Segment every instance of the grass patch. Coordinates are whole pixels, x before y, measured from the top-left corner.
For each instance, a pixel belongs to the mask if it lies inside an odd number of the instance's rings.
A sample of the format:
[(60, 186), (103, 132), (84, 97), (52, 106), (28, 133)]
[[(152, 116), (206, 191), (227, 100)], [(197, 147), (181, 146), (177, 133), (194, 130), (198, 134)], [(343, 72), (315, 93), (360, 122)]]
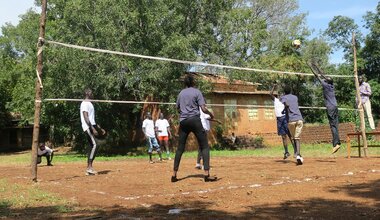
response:
[[(30, 213), (34, 215), (40, 213), (47, 213), (51, 214), (58, 213), (64, 213), (73, 212), (75, 204), (43, 190), (36, 184), (29, 185), (9, 184), (6, 179), (0, 179), (0, 191), (1, 195), (0, 200), (0, 217), (17, 217), (18, 214), (22, 215)], [(37, 212), (39, 213), (32, 213)]]
[[(236, 157), (243, 156), (266, 157), (282, 157), (284, 150), (282, 146), (275, 146), (275, 147), (235, 150), (211, 150), (211, 155), (219, 157)], [(331, 144), (301, 144), (301, 154), (305, 157), (330, 157), (332, 148)], [(30, 164), (31, 158), (31, 154), (30, 151), (13, 154), (0, 155), (0, 165), (26, 165)], [(67, 153), (59, 153), (59, 152), (54, 155), (53, 163), (62, 163), (81, 162), (85, 163), (86, 159), (86, 155), (71, 152)], [(101, 155), (96, 157), (96, 161), (115, 161), (137, 159), (147, 159), (149, 154), (144, 153), (140, 155), (119, 155), (103, 156)], [(335, 156), (340, 157), (346, 157), (347, 155), (346, 145), (343, 143), (341, 149), (337, 152)], [(368, 148), (369, 156), (376, 156), (380, 155), (380, 147), (376, 148)], [(185, 151), (182, 157), (189, 158), (195, 158), (197, 155), (197, 151)], [(351, 148), (351, 156), (357, 156), (358, 152), (357, 148)], [(369, 144), (380, 144), (380, 142), (369, 141)], [(292, 146), (289, 146), (289, 151), (292, 155), (293, 151)], [(46, 161), (43, 157), (42, 165), (46, 163)], [(174, 154), (172, 151), (170, 157), (174, 158)], [(163, 158), (166, 158), (166, 153), (163, 153)], [(355, 145), (355, 142), (351, 143)], [(153, 156), (157, 158), (157, 155)]]

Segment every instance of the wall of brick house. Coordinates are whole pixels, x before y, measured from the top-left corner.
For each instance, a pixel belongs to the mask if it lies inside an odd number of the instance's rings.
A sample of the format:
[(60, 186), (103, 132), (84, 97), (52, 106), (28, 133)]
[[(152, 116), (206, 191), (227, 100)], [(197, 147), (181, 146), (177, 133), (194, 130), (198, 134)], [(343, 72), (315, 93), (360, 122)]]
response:
[(213, 83), (213, 91), (228, 91), (237, 93), (236, 92), (236, 91), (243, 92), (256, 92), (257, 90), (257, 85), (241, 84), (233, 84), (217, 83)]
[[(230, 135), (233, 131), (237, 136), (242, 135), (253, 135), (257, 133), (271, 133), (276, 132), (276, 121), (273, 108), (257, 108), (257, 118), (249, 118), (249, 108), (236, 106), (236, 113), (230, 118), (225, 118), (225, 109), (229, 107), (221, 106), (212, 106), (210, 107), (214, 114), (216, 118), (222, 121), (225, 135)], [(256, 105), (264, 105), (265, 102), (270, 103), (270, 107), (272, 107), (272, 102), (269, 95), (259, 94), (213, 94), (207, 97), (209, 104), (224, 104), (224, 100), (232, 99), (236, 100), (236, 105), (252, 105), (252, 101), (256, 101)], [(265, 112), (270, 112), (270, 114), (265, 115)]]
[[(19, 127), (17, 126), (0, 129), (0, 152), (13, 151), (17, 151), (31, 149), (32, 143), (33, 129), (33, 125), (29, 125), (24, 127)], [(40, 129), (40, 135), (39, 140), (42, 142), (48, 140), (48, 130), (45, 126), (41, 126)]]
[[(329, 125), (317, 125), (305, 124), (302, 131), (301, 138), (301, 143), (313, 144), (322, 143), (331, 143), (332, 139), (331, 131)], [(265, 145), (270, 146), (282, 145), (282, 140), (280, 136), (279, 137), (276, 132), (274, 133), (262, 133), (257, 135), (263, 137)], [(339, 132), (340, 138), (342, 143), (345, 142), (346, 136), (347, 133), (355, 131), (355, 125), (352, 123), (339, 123)]]
[[(310, 144), (327, 143), (331, 143), (332, 139), (331, 131), (329, 125), (321, 125), (305, 124), (301, 136), (301, 143)], [(259, 136), (263, 138), (265, 146), (275, 146), (282, 145), (282, 141), (281, 137), (277, 135), (277, 131), (273, 132), (266, 132), (258, 133), (260, 132), (253, 133), (247, 134), (249, 133), (242, 133), (236, 135), (239, 136), (253, 136), (251, 137)], [(339, 131), (341, 142), (345, 144), (346, 138), (346, 134), (355, 131), (355, 123), (339, 123)], [(186, 150), (196, 150), (198, 147), (195, 137), (191, 134), (189, 139), (187, 143)], [(210, 146), (217, 143), (215, 131), (213, 130), (208, 134), (209, 142)], [(376, 128), (379, 129), (380, 127), (380, 122)], [(225, 135), (230, 135), (229, 133)]]
[[(332, 137), (331, 131), (329, 126), (328, 124), (326, 125), (320, 125), (316, 126), (310, 125), (306, 125), (302, 132), (301, 137), (301, 141), (304, 143), (308, 143), (312, 144), (319, 143), (331, 143)], [(356, 131), (355, 130), (355, 125), (352, 123), (340, 123), (339, 126), (339, 135), (342, 142), (345, 142), (346, 136), (347, 133)]]
[[(207, 106), (214, 114), (216, 119), (221, 121), (225, 136), (230, 136), (233, 131), (236, 136), (243, 136), (250, 135), (255, 136), (256, 134), (267, 133), (272, 133), (274, 137), (278, 139), (276, 132), (277, 132), (276, 121), (273, 108), (268, 109), (260, 108), (257, 109), (258, 116), (256, 119), (250, 120), (248, 114), (248, 108), (236, 106), (236, 114), (231, 118), (225, 118), (225, 106)], [(224, 100), (229, 99), (235, 99), (237, 105), (249, 105), (251, 104), (250, 100), (255, 100), (257, 105), (264, 105), (265, 101), (271, 102), (269, 95), (261, 94), (214, 94), (206, 96), (207, 104), (224, 104)], [(211, 131), (208, 133), (208, 137), (210, 146), (217, 143), (215, 128), (218, 124), (215, 122), (211, 122)], [(192, 133), (187, 140), (186, 150), (197, 150), (198, 146), (197, 141)], [(172, 141), (175, 148), (178, 143), (177, 137), (176, 136)], [(269, 111), (272, 112), (272, 117), (265, 116), (265, 111)], [(178, 126), (172, 127), (172, 131), (178, 134)], [(269, 139), (271, 144), (273, 139)], [(279, 141), (281, 141), (280, 137)]]

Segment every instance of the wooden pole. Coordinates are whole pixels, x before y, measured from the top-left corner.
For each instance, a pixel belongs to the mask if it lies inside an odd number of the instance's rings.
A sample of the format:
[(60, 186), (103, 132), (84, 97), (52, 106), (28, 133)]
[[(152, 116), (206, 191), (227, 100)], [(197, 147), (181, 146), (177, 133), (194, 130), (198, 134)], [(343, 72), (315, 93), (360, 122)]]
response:
[[(360, 119), (360, 127), (361, 133), (363, 140), (363, 142), (364, 156), (367, 157), (367, 150), (368, 144), (367, 146), (366, 132), (364, 114), (364, 110), (361, 102), (359, 81), (358, 81), (357, 62), (356, 51), (355, 34), (353, 31), (352, 40), (353, 47), (354, 65), (354, 71), (355, 81), (356, 93), (356, 97), (358, 101), (358, 107)], [(361, 144), (359, 143), (358, 143), (359, 145)]]
[(37, 56), (37, 78), (35, 88), (35, 104), (34, 123), (33, 130), (32, 147), (31, 170), (32, 177), (32, 181), (37, 182), (37, 151), (39, 143), (40, 118), (41, 107), (42, 89), (43, 88), (42, 83), (43, 57), (43, 53), (42, 51), (44, 43), (45, 33), (46, 14), (47, 4), (47, 0), (41, 0), (41, 8), (42, 8), (40, 20), (40, 26), (38, 42), (37, 47), (38, 51)]

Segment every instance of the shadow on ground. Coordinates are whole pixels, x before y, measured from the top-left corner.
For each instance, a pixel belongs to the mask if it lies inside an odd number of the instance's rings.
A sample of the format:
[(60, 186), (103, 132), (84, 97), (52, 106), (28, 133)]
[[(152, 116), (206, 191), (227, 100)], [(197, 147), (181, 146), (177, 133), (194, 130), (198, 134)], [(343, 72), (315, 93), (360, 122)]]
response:
[[(270, 205), (244, 207), (249, 211), (237, 213), (231, 213), (218, 210), (212, 210), (211, 206), (216, 205), (211, 201), (206, 202), (201, 200), (178, 204), (165, 205), (155, 204), (148, 206), (137, 208), (130, 208), (118, 206), (99, 209), (92, 207), (89, 209), (82, 207), (60, 207), (54, 206), (40, 207), (12, 208), (9, 202), (0, 201), (0, 218), (25, 219), (55, 219), (59, 218), (76, 219), (176, 219), (277, 219), (380, 219), (380, 180), (376, 180), (369, 183), (343, 186), (331, 189), (332, 194), (336, 191), (344, 192), (353, 197), (368, 200), (370, 205), (365, 205), (353, 201), (341, 200), (330, 200), (322, 198), (313, 198), (306, 200), (298, 200), (286, 201), (277, 205)], [(177, 214), (168, 214), (172, 212)]]

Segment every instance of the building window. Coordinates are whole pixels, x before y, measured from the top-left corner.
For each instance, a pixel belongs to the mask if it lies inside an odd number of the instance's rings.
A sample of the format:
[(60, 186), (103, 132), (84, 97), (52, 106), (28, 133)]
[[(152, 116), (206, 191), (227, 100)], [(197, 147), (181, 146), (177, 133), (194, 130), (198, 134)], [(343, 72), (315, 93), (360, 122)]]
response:
[(274, 108), (272, 108), (273, 106), (273, 102), (270, 100), (265, 100), (264, 103), (264, 105), (269, 107), (271, 108), (265, 108), (264, 113), (265, 120), (266, 119), (274, 119)]
[(237, 118), (237, 106), (236, 108), (237, 100), (235, 99), (228, 99), (224, 100), (224, 104), (227, 106), (224, 106), (225, 116), (227, 118)]
[[(248, 110), (248, 117), (249, 121), (257, 120), (259, 119), (258, 115), (258, 111), (257, 107), (249, 107)], [(248, 100), (248, 105), (257, 105), (257, 100)]]

